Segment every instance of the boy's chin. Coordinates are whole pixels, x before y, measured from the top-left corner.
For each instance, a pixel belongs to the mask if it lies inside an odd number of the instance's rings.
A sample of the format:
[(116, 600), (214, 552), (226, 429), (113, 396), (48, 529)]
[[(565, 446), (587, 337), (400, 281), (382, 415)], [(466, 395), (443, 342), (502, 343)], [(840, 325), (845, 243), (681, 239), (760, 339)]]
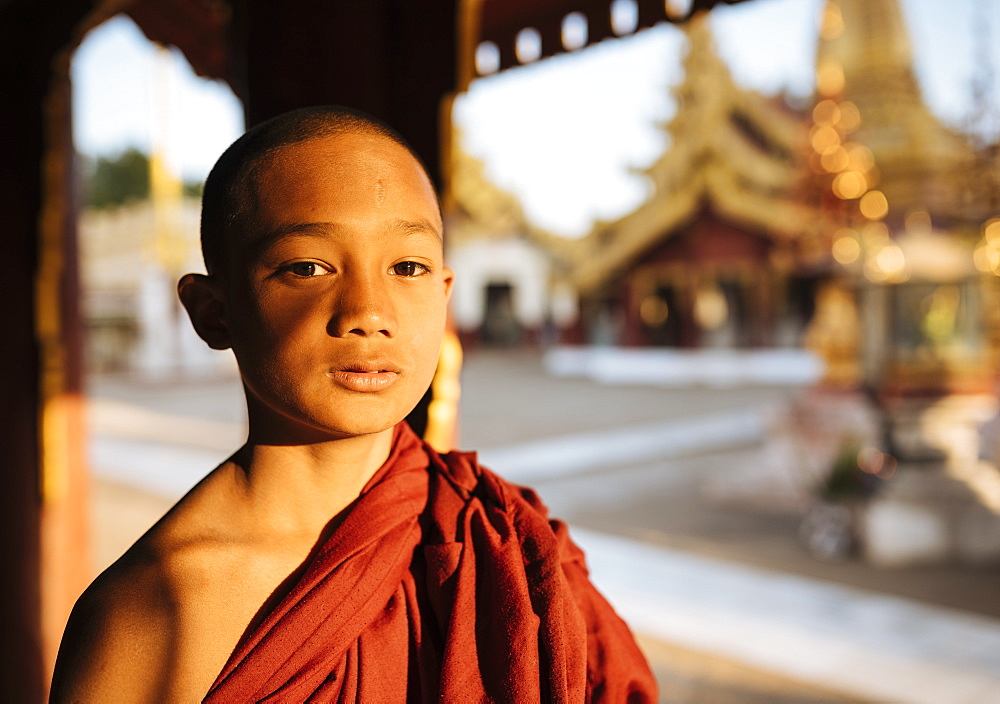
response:
[(338, 413), (336, 417), (321, 419), (321, 427), (331, 430), (336, 437), (351, 437), (377, 434), (391, 429), (406, 417), (412, 410), (411, 405), (395, 404), (387, 404), (383, 406), (374, 404), (368, 407), (355, 407), (350, 414), (342, 414)]
[(390, 430), (402, 419), (397, 420), (389, 419), (353, 419), (348, 423), (338, 423), (335, 427), (330, 428), (330, 439), (341, 439), (355, 437), (360, 437), (374, 435)]
[(349, 417), (341, 417), (334, 419), (323, 419), (316, 425), (320, 433), (327, 435), (331, 440), (375, 435), (390, 430), (406, 417), (407, 413), (395, 412), (377, 412), (372, 409), (366, 409), (350, 415)]
[(367, 397), (347, 403), (340, 401), (326, 406), (309, 403), (269, 404), (253, 394), (248, 394), (248, 409), (253, 440), (266, 444), (289, 445), (315, 443), (348, 438), (374, 435), (391, 429), (406, 417), (419, 400), (415, 399), (411, 405), (401, 398), (394, 399)]

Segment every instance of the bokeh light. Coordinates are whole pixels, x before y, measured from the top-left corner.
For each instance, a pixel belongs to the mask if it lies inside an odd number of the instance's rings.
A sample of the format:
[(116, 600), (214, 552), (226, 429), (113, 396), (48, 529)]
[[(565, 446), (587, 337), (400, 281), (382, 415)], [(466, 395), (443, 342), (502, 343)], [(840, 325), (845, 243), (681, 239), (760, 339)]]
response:
[(482, 76), (489, 75), (497, 72), (500, 67), (500, 54), (498, 46), (493, 41), (483, 41), (476, 47), (475, 56), (475, 65), (477, 73)]
[(832, 246), (832, 255), (837, 262), (843, 265), (848, 265), (854, 263), (860, 258), (861, 248), (855, 231), (846, 228), (839, 230)]
[(701, 329), (712, 330), (720, 328), (727, 320), (729, 313), (728, 305), (724, 293), (716, 286), (709, 286), (700, 289), (696, 295), (694, 307), (694, 317)]
[(850, 170), (838, 174), (834, 180), (833, 185), (833, 192), (839, 198), (846, 200), (854, 199), (859, 197), (864, 194), (868, 187), (868, 183), (864, 175), (856, 171)]
[(857, 458), (857, 465), (864, 472), (875, 475), (882, 479), (890, 479), (895, 474), (898, 464), (896, 458), (873, 447), (866, 447), (859, 452)]
[(849, 157), (849, 163), (848, 168), (862, 173), (866, 173), (874, 167), (874, 156), (870, 149), (862, 145), (852, 143), (844, 145)]
[(690, 10), (691, 0), (665, 0), (664, 3), (666, 13), (669, 18), (674, 19), (679, 19), (685, 17)]
[(840, 36), (843, 32), (845, 28), (841, 11), (838, 5), (834, 3), (827, 3), (823, 13), (820, 30), (821, 37), (825, 40), (831, 40)]
[(820, 126), (827, 126), (831, 127), (836, 125), (840, 119), (841, 115), (841, 109), (835, 101), (830, 99), (825, 99), (816, 104), (813, 110), (813, 118), (815, 123)]
[(819, 66), (817, 70), (817, 86), (820, 94), (827, 96), (834, 96), (839, 94), (843, 91), (845, 83), (845, 78), (843, 70), (840, 64), (835, 61), (830, 59), (826, 59)]
[(985, 223), (983, 230), (983, 235), (987, 241), (991, 244), (1000, 246), (1000, 218), (992, 218)]
[(876, 256), (876, 262), (882, 270), (891, 275), (901, 273), (905, 266), (905, 257), (900, 247), (893, 243), (886, 246), (881, 249)]
[(871, 190), (863, 195), (859, 203), (859, 207), (862, 215), (871, 220), (879, 220), (885, 217), (888, 212), (888, 202), (886, 197), (881, 191), (875, 190)]
[(909, 213), (906, 218), (905, 225), (907, 231), (914, 234), (923, 234), (930, 233), (932, 226), (931, 216), (925, 211), (920, 210)]
[(834, 128), (827, 126), (815, 126), (810, 133), (810, 142), (816, 152), (822, 153), (829, 148), (840, 145), (840, 136)]
[(838, 125), (844, 133), (849, 133), (854, 131), (861, 125), (861, 115), (859, 110), (853, 102), (849, 101), (844, 101), (839, 104), (840, 112), (840, 117)]
[(889, 239), (889, 231), (887, 226), (882, 222), (870, 222), (861, 227), (861, 238), (866, 248), (875, 248), (883, 246)]
[(1000, 274), (1000, 251), (987, 243), (976, 248), (973, 255), (974, 266), (980, 271), (984, 273)]
[(617, 36), (621, 36), (633, 33), (636, 29), (638, 25), (638, 8), (635, 0), (613, 0), (610, 7), (610, 20), (613, 33)]
[(656, 295), (650, 295), (641, 300), (639, 311), (641, 320), (649, 327), (658, 327), (664, 324), (668, 320), (670, 312), (670, 308), (664, 299)]
[(847, 152), (841, 145), (837, 145), (825, 149), (820, 157), (820, 162), (824, 171), (832, 173), (838, 173), (846, 169), (849, 163), (849, 157)]
[(983, 237), (973, 253), (974, 266), (981, 272), (1000, 276), (1000, 218), (991, 218), (984, 223), (982, 229)]
[(571, 51), (579, 49), (585, 46), (588, 40), (588, 22), (586, 16), (580, 12), (573, 12), (566, 15), (563, 19), (561, 27), (561, 38), (563, 46), (566, 50)]

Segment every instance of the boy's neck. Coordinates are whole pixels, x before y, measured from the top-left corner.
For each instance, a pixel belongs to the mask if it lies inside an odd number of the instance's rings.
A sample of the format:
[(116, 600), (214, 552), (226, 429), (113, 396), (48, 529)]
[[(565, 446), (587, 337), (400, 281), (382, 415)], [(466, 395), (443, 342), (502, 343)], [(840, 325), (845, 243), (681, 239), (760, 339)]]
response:
[(388, 458), (392, 446), (393, 427), (378, 433), (303, 444), (272, 444), (256, 439), (252, 430), (247, 443), (231, 458), (232, 476), (238, 492), (244, 497), (248, 510), (272, 529), (311, 533), (327, 524), (329, 520), (353, 502), (370, 479)]

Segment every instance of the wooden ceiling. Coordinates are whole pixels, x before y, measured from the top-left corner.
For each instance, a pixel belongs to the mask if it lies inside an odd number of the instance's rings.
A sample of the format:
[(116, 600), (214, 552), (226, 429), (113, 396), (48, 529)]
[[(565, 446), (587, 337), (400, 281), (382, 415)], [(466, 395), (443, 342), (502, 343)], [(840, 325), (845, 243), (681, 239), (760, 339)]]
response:
[[(746, 0), (481, 0), (477, 44), (486, 41), (493, 42), (499, 50), (499, 70), (519, 65), (515, 47), (518, 34), (526, 28), (533, 28), (541, 37), (540, 58), (571, 50), (563, 44), (562, 31), (564, 18), (577, 12), (586, 18), (586, 39), (582, 46), (574, 46), (573, 50), (611, 37), (622, 36), (664, 21), (676, 23), (683, 22), (699, 12), (709, 10), (719, 4), (733, 5)], [(632, 6), (623, 8), (635, 18), (634, 26), (616, 32), (612, 22), (612, 5), (617, 2)]]
[[(471, 19), (471, 48), (488, 41), (496, 45), (499, 54), (498, 71), (520, 65), (515, 50), (517, 36), (525, 28), (534, 28), (541, 38), (539, 58), (569, 51), (562, 39), (563, 22), (567, 15), (578, 13), (586, 18), (586, 40), (577, 49), (610, 37), (621, 36), (612, 25), (612, 5), (616, 2), (631, 3), (635, 22), (624, 34), (629, 34), (663, 21), (681, 23), (695, 14), (721, 4), (731, 5), (750, 0), (477, 0), (468, 0), (477, 11)], [(197, 73), (206, 77), (232, 80), (231, 51), (233, 6), (244, 0), (160, 0), (156, 2), (134, 1), (123, 3), (125, 10), (151, 40), (174, 45), (181, 49)]]
[(128, 3), (124, 10), (151, 41), (172, 45), (181, 50), (197, 74), (204, 77), (231, 81), (230, 69), (231, 39), (230, 27), (232, 12), (231, 3), (224, 0), (170, 0), (151, 2), (141, 0)]

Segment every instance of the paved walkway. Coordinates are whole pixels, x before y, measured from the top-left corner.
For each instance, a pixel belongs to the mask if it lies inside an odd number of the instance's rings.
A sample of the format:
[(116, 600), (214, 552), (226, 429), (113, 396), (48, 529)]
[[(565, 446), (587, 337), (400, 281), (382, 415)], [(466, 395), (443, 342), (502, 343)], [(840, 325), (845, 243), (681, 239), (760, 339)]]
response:
[[(568, 519), (589, 557), (596, 581), (640, 634), (664, 685), (667, 702), (816, 702), (825, 701), (1000, 702), (1000, 648), (1000, 569), (961, 567), (881, 571), (856, 561), (832, 563), (813, 560), (796, 541), (798, 517), (764, 508), (718, 504), (705, 490), (707, 482), (761, 459), (760, 443), (768, 410), (798, 392), (793, 387), (681, 388), (677, 389), (611, 386), (547, 375), (537, 354), (469, 354), (463, 376), (462, 447), (480, 447), (483, 461), (514, 480), (535, 485), (555, 515)], [(239, 386), (233, 381), (138, 388), (103, 378), (93, 384), (94, 412), (93, 464), (102, 478), (97, 490), (100, 563), (105, 565), (174, 500), (240, 443), (243, 429)]]
[(710, 653), (869, 701), (912, 702), (916, 704), (977, 704), (1000, 700), (1000, 620), (932, 607), (918, 602), (685, 553), (575, 527), (574, 536), (587, 553), (594, 581), (633, 629), (664, 642), (684, 645), (691, 650)]

